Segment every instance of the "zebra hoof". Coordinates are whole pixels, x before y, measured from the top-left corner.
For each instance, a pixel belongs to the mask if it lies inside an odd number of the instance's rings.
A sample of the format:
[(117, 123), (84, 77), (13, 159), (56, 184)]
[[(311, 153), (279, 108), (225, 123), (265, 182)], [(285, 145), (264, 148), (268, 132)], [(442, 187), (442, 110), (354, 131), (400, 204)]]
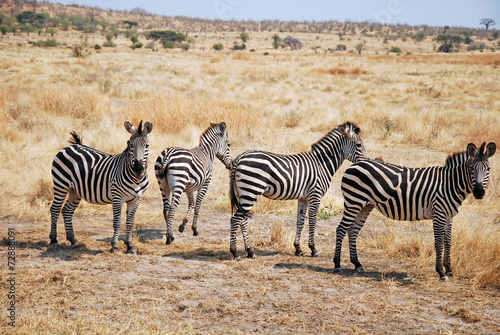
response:
[(241, 256), (237, 256), (233, 257), (233, 259), (237, 261), (241, 261)]
[(57, 239), (54, 239), (53, 241), (52, 239), (49, 245), (50, 246), (57, 246), (58, 244), (58, 243)]
[(364, 268), (361, 266), (355, 268), (355, 272), (358, 273), (364, 272)]
[(256, 258), (255, 254), (253, 252), (249, 252), (247, 258), (254, 259)]
[(311, 256), (312, 257), (320, 257), (320, 254), (316, 251), (312, 251)]
[(129, 248), (128, 248), (126, 252), (126, 254), (130, 254), (137, 255), (137, 252), (135, 248), (133, 247)]
[(170, 245), (174, 240), (175, 238), (172, 236), (167, 236), (166, 243), (166, 245)]
[(337, 274), (342, 274), (343, 272), (341, 268), (335, 268), (333, 272)]
[(440, 278), (441, 281), (447, 281), (445, 282), (449, 281), (449, 279), (447, 275), (445, 275), (441, 277)]
[(295, 253), (295, 256), (303, 256), (304, 255), (302, 251), (301, 250), (297, 250)]
[(72, 240), (70, 240), (71, 245), (74, 246), (78, 246), (80, 243), (79, 244), (78, 240), (74, 239)]
[(182, 233), (184, 231), (185, 227), (185, 225), (183, 224), (179, 226), (179, 232)]
[(452, 271), (448, 271), (447, 273), (446, 271), (446, 276), (451, 277), (453, 277), (453, 272)]
[(113, 247), (110, 249), (110, 253), (113, 253), (118, 252), (118, 248), (117, 247)]
[(193, 230), (193, 236), (199, 236), (199, 232), (197, 230)]

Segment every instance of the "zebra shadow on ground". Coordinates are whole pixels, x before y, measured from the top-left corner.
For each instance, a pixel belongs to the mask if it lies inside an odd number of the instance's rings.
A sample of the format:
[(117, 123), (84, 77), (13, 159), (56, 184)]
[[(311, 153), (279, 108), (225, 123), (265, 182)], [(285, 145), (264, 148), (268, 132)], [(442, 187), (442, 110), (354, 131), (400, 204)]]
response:
[(342, 269), (342, 274), (336, 274), (333, 267), (331, 268), (322, 267), (295, 263), (279, 263), (275, 265), (276, 268), (297, 269), (306, 269), (312, 271), (326, 273), (330, 273), (334, 275), (345, 277), (359, 277), (370, 278), (377, 281), (391, 280), (397, 282), (401, 285), (408, 285), (413, 284), (413, 280), (409, 278), (407, 273), (403, 272), (395, 272), (397, 271), (385, 272), (371, 271), (357, 272), (353, 269)]
[[(228, 248), (227, 250), (216, 250), (210, 249), (202, 247), (192, 250), (183, 252), (179, 252), (169, 253), (162, 256), (165, 257), (169, 257), (187, 260), (217, 261), (226, 260), (233, 260), (233, 257)], [(273, 256), (282, 253), (277, 251), (262, 251), (256, 250), (255, 252), (256, 258), (268, 256)], [(242, 260), (247, 259), (246, 254), (242, 251), (240, 254)]]
[[(73, 246), (65, 243), (56, 245), (51, 245), (46, 241), (39, 241), (35, 242), (27, 241), (21, 241), (15, 240), (15, 246), (16, 250), (31, 249), (42, 251), (38, 257), (45, 258), (43, 257), (57, 258), (68, 261), (76, 259), (79, 255), (83, 254), (96, 255), (102, 253), (102, 250), (94, 250), (88, 249), (84, 243), (78, 243), (77, 245)], [(11, 245), (7, 239), (2, 239), (4, 240), (0, 240), (0, 246), (7, 247)]]

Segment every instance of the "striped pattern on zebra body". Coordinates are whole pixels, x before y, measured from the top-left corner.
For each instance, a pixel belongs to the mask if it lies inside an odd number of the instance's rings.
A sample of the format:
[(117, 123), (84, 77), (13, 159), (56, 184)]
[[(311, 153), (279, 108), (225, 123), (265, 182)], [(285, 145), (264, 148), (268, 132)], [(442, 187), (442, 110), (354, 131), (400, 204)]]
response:
[(130, 122), (125, 121), (124, 125), (126, 130), (131, 133), (131, 137), (127, 144), (127, 149), (120, 154), (111, 155), (84, 145), (76, 133), (72, 132), (71, 145), (59, 151), (52, 164), (52, 172), (54, 187), (54, 199), (51, 208), (51, 230), (50, 235), (51, 245), (57, 245), (57, 223), (66, 195), (67, 199), (62, 210), (67, 239), (73, 245), (77, 243), (73, 228), (72, 217), (82, 198), (90, 203), (99, 205), (112, 204), (113, 210), (113, 226), (114, 232), (111, 244), (113, 252), (117, 250), (119, 229), (121, 225), (121, 212), (124, 201), (127, 205), (127, 213), (125, 243), (127, 247), (127, 253), (137, 253), (132, 244), (131, 233), (133, 226), (135, 214), (143, 194), (148, 186), (147, 168), (149, 153), (149, 141), (147, 136), (152, 130), (152, 124), (148, 121), (142, 127), (142, 120), (137, 130)]
[[(163, 212), (167, 228), (166, 239), (166, 244), (172, 243), (174, 239), (172, 231), (172, 222), (176, 209), (179, 204), (182, 193), (186, 193), (188, 200), (188, 210), (178, 231), (183, 232), (194, 207), (194, 214), (192, 228), (194, 236), (198, 236), (197, 223), (200, 207), (213, 175), (213, 162), (216, 156), (229, 170), (231, 161), (230, 152), (230, 144), (227, 135), (226, 123), (222, 122), (217, 124), (212, 122), (200, 137), (199, 146), (192, 149), (186, 149), (173, 147), (165, 149), (158, 157), (155, 164), (155, 173), (162, 194), (163, 204)], [(196, 204), (195, 205), (193, 194), (197, 190)]]
[[(344, 174), (341, 184), (341, 188), (344, 198), (344, 214), (336, 233), (336, 244), (334, 260), (336, 272), (342, 273), (340, 262), (342, 241), (347, 231), (349, 240), (350, 260), (355, 266), (356, 271), (364, 271), (357, 257), (356, 240), (359, 232), (373, 208), (377, 208), (382, 214), (391, 219), (412, 221), (433, 219), (436, 256), (436, 270), (443, 281), (453, 275), (450, 264), (450, 258), (452, 219), (458, 212), (463, 201), (472, 192), (477, 199), (483, 199), (488, 182), (490, 165), (489, 159), (496, 151), (495, 143), (491, 142), (487, 146), (484, 142), (479, 149), (470, 142), (466, 151), (449, 156), (444, 167), (409, 168), (373, 160), (362, 161), (351, 165)], [(444, 246), (444, 260), (442, 258)]]
[(310, 152), (287, 155), (283, 155), (261, 151), (246, 151), (239, 155), (232, 163), (230, 182), (231, 207), (237, 210), (231, 219), (230, 250), (234, 258), (238, 258), (236, 250), (236, 233), (239, 226), (242, 231), (245, 247), (249, 257), (254, 258), (254, 252), (249, 243), (247, 232), (247, 222), (249, 212), (260, 196), (275, 200), (298, 200), (297, 229), (294, 245), (296, 250), (295, 255), (303, 255), (300, 245), (301, 233), (307, 212), (309, 216), (309, 246), (313, 257), (319, 256), (314, 243), (314, 236), (317, 214), (321, 199), (328, 189), (334, 174), (346, 158), (353, 162), (369, 158), (359, 135), (360, 129), (352, 123), (347, 122), (338, 126), (313, 145)]

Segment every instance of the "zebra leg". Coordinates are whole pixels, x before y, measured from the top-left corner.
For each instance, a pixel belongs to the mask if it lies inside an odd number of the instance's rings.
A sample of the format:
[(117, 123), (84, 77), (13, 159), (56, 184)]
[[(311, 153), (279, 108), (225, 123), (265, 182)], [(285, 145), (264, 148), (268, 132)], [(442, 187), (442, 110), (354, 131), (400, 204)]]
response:
[(446, 222), (446, 218), (436, 215), (435, 215), (433, 219), (433, 226), (435, 242), (436, 262), (436, 270), (439, 275), (441, 280), (447, 281), (448, 277), (445, 273), (443, 269), (442, 255), (443, 251), (443, 243), (445, 231)]
[(444, 257), (443, 261), (446, 272), (447, 277), (453, 277), (453, 273), (451, 267), (450, 251), (451, 247), (452, 233), (452, 219), (449, 219), (449, 220), (446, 225), (445, 229), (444, 250)]
[(57, 236), (57, 222), (60, 215), (62, 206), (67, 195), (68, 189), (58, 189), (54, 184), (54, 199), (50, 209), (51, 217), (51, 229), (49, 237), (50, 239), (50, 245), (58, 245)]
[(110, 252), (113, 253), (118, 250), (118, 235), (121, 224), (121, 213), (123, 204), (123, 200), (119, 197), (114, 197), (112, 202), (113, 214), (113, 235), (111, 244), (112, 248), (111, 248)]
[(175, 239), (172, 231), (172, 224), (173, 218), (175, 214), (176, 209), (180, 201), (181, 196), (183, 192), (183, 189), (177, 188), (173, 188), (172, 191), (172, 198), (170, 206), (167, 217), (166, 218), (167, 229), (166, 244), (167, 245), (171, 244), (174, 240)]
[(134, 224), (135, 214), (136, 211), (141, 201), (141, 198), (137, 198), (132, 201), (127, 203), (127, 213), (126, 226), (125, 243), (127, 247), (127, 249), (126, 253), (134, 254), (138, 254), (135, 248), (132, 243), (132, 229)]
[(247, 226), (248, 214), (244, 214), (238, 210), (237, 210), (235, 214), (232, 216), (231, 221), (230, 244), (230, 251), (233, 256), (233, 259), (239, 260), (242, 258), (237, 255), (236, 241), (236, 237), (238, 228), (241, 227), (243, 237), (246, 251), (248, 252), (248, 258), (255, 258), (254, 254), (252, 250), (249, 246), (247, 231)]
[(245, 219), (240, 225), (243, 237), (245, 248), (245, 249), (247, 252), (247, 257), (250, 258), (255, 258), (255, 255), (253, 249), (250, 245), (247, 232), (248, 221), (246, 216)]
[(196, 204), (194, 208), (194, 214), (192, 228), (193, 232), (193, 236), (197, 236), (200, 234), (197, 230), (197, 223), (199, 212), (201, 207), (202, 201), (208, 189), (208, 186), (210, 182), (209, 178), (208, 181), (204, 184), (202, 186), (198, 192), (196, 202)]
[(342, 273), (340, 262), (341, 256), (342, 242), (347, 230), (348, 230), (354, 221), (356, 217), (357, 213), (355, 208), (349, 208), (344, 204), (344, 214), (342, 219), (336, 230), (336, 241), (335, 252), (333, 261), (335, 265), (334, 273)]
[(69, 189), (68, 198), (62, 210), (62, 213), (65, 225), (66, 235), (67, 240), (70, 241), (71, 245), (74, 245), (78, 242), (75, 238), (72, 222), (72, 219), (74, 212), (78, 206), (81, 200), (80, 195), (79, 197), (73, 189)]
[(363, 226), (367, 218), (375, 206), (372, 205), (366, 205), (358, 214), (353, 224), (349, 227), (348, 234), (350, 254), (350, 259), (351, 263), (355, 266), (355, 272), (363, 272), (364, 270), (361, 264), (358, 259), (357, 252), (356, 240), (360, 230)]
[(188, 209), (186, 214), (181, 225), (179, 227), (179, 232), (183, 232), (185, 228), (185, 226), (188, 222), (189, 221), (189, 217), (194, 207), (194, 201), (193, 192), (186, 192), (186, 193), (188, 200)]
[(319, 253), (318, 252), (315, 247), (314, 236), (318, 209), (320, 204), (320, 200), (313, 200), (309, 201), (309, 241), (308, 245), (311, 251), (311, 256), (314, 257), (320, 257)]
[(294, 246), (296, 250), (295, 255), (298, 256), (303, 256), (303, 252), (300, 247), (300, 244), (301, 234), (304, 224), (307, 208), (307, 201), (302, 199), (298, 199), (297, 221), (297, 230), (295, 239), (294, 244)]

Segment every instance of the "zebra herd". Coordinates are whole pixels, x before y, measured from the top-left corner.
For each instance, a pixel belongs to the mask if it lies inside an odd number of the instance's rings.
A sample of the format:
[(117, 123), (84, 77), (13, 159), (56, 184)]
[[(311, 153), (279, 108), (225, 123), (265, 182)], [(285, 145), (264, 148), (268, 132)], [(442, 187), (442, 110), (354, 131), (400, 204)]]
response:
[[(408, 168), (370, 159), (359, 135), (361, 129), (351, 122), (339, 125), (310, 147), (312, 151), (288, 155), (252, 150), (243, 152), (232, 161), (226, 123), (212, 123), (201, 135), (199, 146), (189, 150), (173, 147), (163, 150), (157, 159), (154, 168), (162, 196), (164, 217), (166, 224), (166, 244), (173, 243), (172, 220), (183, 192), (188, 197), (188, 210), (178, 231), (183, 232), (193, 209), (192, 235), (198, 235), (197, 221), (201, 204), (213, 175), (213, 162), (216, 156), (230, 172), (230, 198), (233, 214), (230, 221), (230, 251), (234, 259), (239, 259), (236, 248), (236, 230), (241, 229), (248, 258), (254, 258), (255, 254), (249, 242), (247, 224), (249, 212), (260, 196), (275, 200), (298, 200), (297, 229), (294, 243), (295, 255), (301, 256), (300, 239), (307, 213), (309, 220), (309, 246), (312, 257), (320, 257), (314, 242), (316, 220), (320, 201), (329, 188), (334, 174), (346, 158), (352, 162), (341, 180), (341, 189), (344, 199), (344, 214), (337, 228), (334, 262), (337, 274), (343, 272), (340, 265), (342, 241), (347, 231), (349, 241), (350, 259), (357, 271), (364, 271), (357, 257), (356, 239), (370, 212), (375, 208), (390, 219), (411, 221), (432, 219), (436, 254), (436, 270), (443, 281), (452, 275), (450, 257), (452, 220), (466, 197), (471, 193), (478, 199), (483, 199), (488, 182), (490, 166), (489, 159), (496, 151), (495, 143), (483, 144), (478, 148), (470, 142), (465, 151), (448, 156), (444, 167)], [(72, 217), (82, 198), (92, 204), (113, 204), (113, 233), (111, 253), (117, 251), (122, 205), (127, 203), (127, 212), (125, 242), (128, 253), (136, 254), (131, 237), (135, 214), (143, 194), (148, 186), (149, 134), (154, 126), (149, 121), (136, 127), (126, 120), (124, 126), (131, 135), (124, 153), (111, 155), (83, 145), (79, 136), (72, 131), (69, 146), (58, 152), (52, 164), (52, 173), (54, 185), (54, 199), (50, 210), (51, 220), (50, 245), (57, 245), (57, 221), (62, 210), (67, 239), (73, 246), (77, 241), (73, 230)], [(196, 203), (193, 195), (197, 191)]]

